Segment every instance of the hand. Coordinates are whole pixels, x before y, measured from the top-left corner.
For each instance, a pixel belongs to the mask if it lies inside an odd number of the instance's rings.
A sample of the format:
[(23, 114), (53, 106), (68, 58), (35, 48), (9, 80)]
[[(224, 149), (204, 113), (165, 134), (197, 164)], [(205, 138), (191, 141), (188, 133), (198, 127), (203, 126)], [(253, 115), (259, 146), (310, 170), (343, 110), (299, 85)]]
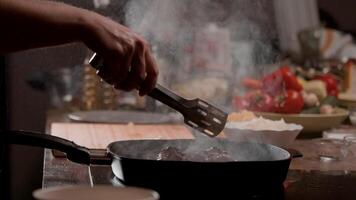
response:
[(97, 71), (99, 76), (108, 83), (112, 85), (117, 89), (128, 91), (138, 89), (140, 95), (145, 95), (154, 88), (157, 81), (158, 72), (158, 68), (154, 58), (150, 50), (148, 43), (141, 37), (126, 27), (117, 23), (106, 17), (93, 13), (88, 13), (88, 24), (87, 28), (88, 32), (85, 32), (84, 43), (103, 58), (105, 67)]
[(156, 84), (158, 73), (158, 69), (147, 43), (144, 39), (127, 28), (105, 17), (93, 12), (61, 3), (52, 1), (34, 0), (30, 1), (18, 0), (0, 0), (0, 25), (7, 28), (2, 30), (0, 40), (0, 54), (41, 47), (57, 45), (81, 41), (103, 58), (105, 67), (97, 72), (104, 80), (118, 89), (129, 91), (134, 89), (138, 89), (141, 95), (147, 94)]

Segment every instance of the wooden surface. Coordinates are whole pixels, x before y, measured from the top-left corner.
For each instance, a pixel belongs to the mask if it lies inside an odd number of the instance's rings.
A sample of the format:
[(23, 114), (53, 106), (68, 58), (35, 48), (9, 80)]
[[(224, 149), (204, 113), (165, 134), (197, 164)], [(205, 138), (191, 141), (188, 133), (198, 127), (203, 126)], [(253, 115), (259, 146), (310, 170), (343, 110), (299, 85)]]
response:
[[(349, 146), (348, 148), (343, 150), (342, 148), (346, 148), (342, 144), (338, 144), (328, 143), (321, 145), (321, 139), (306, 139), (304, 140), (296, 140), (291, 146), (291, 148), (296, 149), (302, 153), (304, 157), (293, 159), (290, 166), (290, 169), (302, 170), (309, 171), (313, 170), (328, 171), (333, 171), (337, 170), (344, 171), (356, 171), (356, 145)], [(324, 154), (328, 154), (336, 158), (331, 160), (324, 160), (320, 158), (320, 153)], [(348, 151), (348, 154), (346, 156), (342, 154), (342, 151)]]
[(79, 145), (84, 146), (88, 148), (95, 149), (106, 149), (107, 145), (115, 141), (129, 140), (158, 139), (193, 139), (194, 137), (190, 131), (186, 126), (182, 125), (138, 125), (130, 124), (126, 125), (122, 124), (104, 124), (82, 123), (52, 123), (50, 132), (52, 135), (60, 137), (74, 142)]
[[(115, 141), (129, 140), (158, 139), (192, 139), (195, 137), (185, 125), (134, 125), (104, 124), (82, 123), (52, 123), (50, 134), (67, 139), (74, 142), (79, 145), (92, 149), (101, 149), (105, 150), (108, 144)], [(318, 170), (322, 171), (339, 170), (356, 171), (356, 145), (353, 146), (353, 152), (346, 157), (340, 156), (339, 160), (325, 161), (320, 160), (319, 155), (318, 155), (321, 149), (325, 149), (333, 155), (340, 155), (341, 146), (336, 146), (332, 143), (320, 146), (320, 139), (300, 139), (295, 141), (290, 147), (299, 151), (303, 154), (303, 157), (293, 159), (290, 166), (290, 169), (303, 170)], [(61, 157), (65, 155), (58, 152), (54, 152), (54, 156)], [(219, 135), (219, 137), (224, 137), (223, 135)]]

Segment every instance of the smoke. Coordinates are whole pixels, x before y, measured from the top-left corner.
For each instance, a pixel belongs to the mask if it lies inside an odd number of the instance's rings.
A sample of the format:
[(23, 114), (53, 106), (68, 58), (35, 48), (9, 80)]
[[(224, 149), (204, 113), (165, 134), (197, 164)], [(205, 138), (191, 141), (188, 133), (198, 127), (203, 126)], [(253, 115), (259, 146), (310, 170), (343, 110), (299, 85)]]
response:
[[(179, 143), (176, 143), (176, 147), (182, 150), (185, 155), (194, 155), (199, 154), (204, 155), (204, 151), (214, 148), (218, 149), (227, 154), (229, 158), (235, 161), (264, 161), (279, 160), (288, 158), (287, 154), (285, 155), (281, 152), (277, 153), (276, 148), (272, 146), (266, 144), (262, 144), (251, 142), (246, 142), (237, 144), (233, 142), (228, 142), (224, 140), (218, 140), (211, 138), (200, 138), (195, 140), (188, 146), (179, 145)], [(218, 161), (218, 157), (214, 158), (213, 156), (209, 159)], [(220, 155), (214, 155), (217, 156), (222, 156)]]
[(99, 8), (103, 8), (107, 7), (110, 3), (110, 0), (93, 0), (94, 7), (97, 9)]
[[(267, 0), (252, 1), (246, 0), (226, 0), (222, 1), (214, 0), (148, 0), (144, 1), (132, 0), (126, 4), (125, 24), (146, 38), (152, 45), (160, 67), (160, 82), (167, 86), (186, 81), (198, 76), (210, 76), (219, 77), (231, 81), (231, 90), (237, 89), (235, 82), (246, 76), (255, 76), (263, 74), (266, 70), (265, 64), (273, 63), (278, 57), (278, 52), (276, 48), (277, 34), (274, 20), (273, 5)], [(215, 52), (204, 52), (204, 48), (208, 50), (211, 40), (222, 47)], [(202, 69), (201, 63), (215, 67), (207, 67)], [(216, 73), (218, 67), (223, 69)], [(210, 27), (216, 27), (215, 32)], [(204, 57), (203, 61), (198, 59)]]
[[(140, 34), (150, 42), (160, 68), (160, 83), (168, 87), (181, 83), (187, 83), (191, 79), (200, 79), (208, 77), (215, 77), (229, 82), (229, 87), (225, 94), (227, 99), (224, 104), (214, 102), (214, 99), (205, 99), (222, 107), (229, 108), (231, 103), (231, 96), (239, 92), (238, 84), (242, 77), (249, 76), (255, 76), (263, 74), (266, 69), (266, 65), (274, 62), (278, 56), (278, 52), (276, 48), (277, 36), (273, 7), (269, 0), (261, 0), (255, 1), (245, 0), (146, 0), (131, 0), (125, 6), (125, 24), (136, 32)], [(184, 151), (189, 154), (216, 145), (216, 141), (199, 138), (196, 143)], [(232, 155), (240, 155), (235, 149), (228, 149)], [(199, 96), (204, 89), (194, 92), (195, 98)], [(214, 87), (212, 85), (206, 84), (196, 87)], [(188, 84), (188, 91), (197, 88)], [(245, 153), (250, 154), (255, 151)]]

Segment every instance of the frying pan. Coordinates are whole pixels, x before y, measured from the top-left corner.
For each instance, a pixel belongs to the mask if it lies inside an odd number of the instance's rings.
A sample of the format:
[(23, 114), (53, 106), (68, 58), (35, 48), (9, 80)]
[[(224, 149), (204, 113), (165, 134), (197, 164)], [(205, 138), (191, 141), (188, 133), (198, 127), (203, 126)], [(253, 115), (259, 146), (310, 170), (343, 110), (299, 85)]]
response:
[[(179, 199), (202, 198), (206, 199), (230, 197), (257, 197), (269, 195), (269, 198), (279, 198), (283, 193), (282, 184), (286, 177), (292, 157), (302, 156), (294, 150), (293, 155), (288, 151), (279, 147), (267, 144), (247, 143), (239, 143), (217, 138), (201, 141), (189, 139), (169, 140), (143, 140), (117, 141), (108, 145), (106, 154), (99, 155), (97, 151), (85, 148), (65, 139), (46, 134), (24, 131), (0, 131), (1, 140), (3, 143), (35, 146), (63, 151), (69, 160), (86, 165), (99, 164), (111, 165), (112, 170), (116, 177), (126, 185), (149, 188), (158, 191), (162, 199)], [(232, 154), (239, 161), (228, 161), (224, 162), (184, 160), (157, 160), (157, 154), (167, 147), (173, 147), (188, 152), (193, 152), (198, 145), (202, 150), (213, 146)]]

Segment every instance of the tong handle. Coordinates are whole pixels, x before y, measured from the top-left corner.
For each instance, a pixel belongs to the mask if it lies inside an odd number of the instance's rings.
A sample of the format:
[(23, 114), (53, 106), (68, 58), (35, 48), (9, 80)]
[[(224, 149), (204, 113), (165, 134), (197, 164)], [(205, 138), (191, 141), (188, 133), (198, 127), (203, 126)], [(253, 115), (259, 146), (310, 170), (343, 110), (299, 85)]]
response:
[[(183, 105), (187, 100), (183, 98), (166, 88), (159, 84), (156, 84), (156, 87), (147, 95), (172, 108), (181, 113), (184, 115), (187, 108)], [(95, 52), (89, 62), (94, 69), (100, 70), (104, 65), (103, 59), (98, 55)]]
[(185, 99), (179, 96), (173, 92), (168, 89), (164, 87), (159, 84), (156, 84), (156, 87), (147, 95), (157, 100), (170, 107), (183, 114), (183, 116), (186, 112), (184, 111), (187, 109), (184, 105)]

